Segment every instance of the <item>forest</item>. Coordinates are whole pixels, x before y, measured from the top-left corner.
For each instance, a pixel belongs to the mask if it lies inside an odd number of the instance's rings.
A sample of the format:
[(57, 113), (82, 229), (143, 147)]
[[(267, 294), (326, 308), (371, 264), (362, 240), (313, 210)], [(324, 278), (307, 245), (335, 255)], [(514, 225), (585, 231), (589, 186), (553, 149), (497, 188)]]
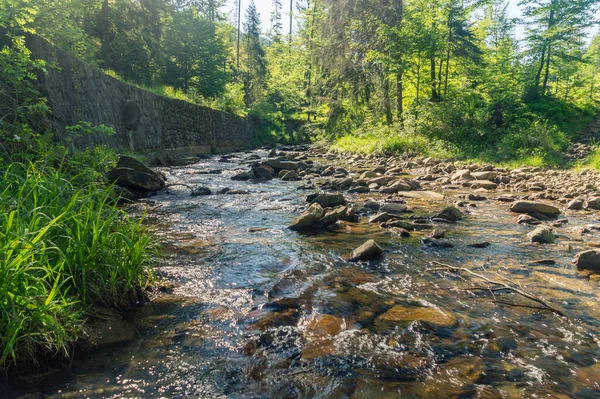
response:
[[(413, 152), (441, 157), (476, 158), (497, 162), (518, 161), (542, 164), (563, 164), (561, 155), (571, 142), (586, 132), (597, 111), (600, 38), (591, 34), (596, 32), (598, 0), (521, 0), (522, 18), (508, 18), (506, 0), (399, 0), (331, 1), (327, 0), (273, 1), (270, 26), (263, 26), (254, 2), (244, 11), (239, 2), (229, 11), (222, 0), (8, 0), (0, 8), (0, 25), (6, 28), (35, 31), (72, 54), (120, 79), (155, 92), (243, 115), (250, 115), (260, 128), (259, 143), (328, 139), (340, 150)], [(294, 29), (284, 33), (282, 21), (289, 16)]]
[[(0, 5), (0, 31), (7, 37), (0, 42), (0, 223), (0, 364), (35, 358), (40, 349), (67, 352), (72, 339), (82, 330), (82, 316), (92, 303), (100, 303), (121, 309), (129, 308), (154, 277), (145, 270), (154, 241), (140, 223), (113, 207), (112, 192), (97, 184), (115, 157), (100, 149), (73, 154), (56, 140), (46, 121), (51, 110), (36, 88), (36, 72), (53, 66), (31, 58), (22, 34), (38, 33), (62, 49), (115, 78), (159, 94), (249, 117), (256, 128), (256, 144), (322, 142), (334, 151), (368, 153), (405, 153), (436, 158), (540, 166), (600, 168), (600, 150), (576, 165), (565, 156), (570, 145), (584, 139), (595, 145), (594, 126), (600, 99), (600, 37), (597, 33), (599, 0), (519, 0), (523, 16), (509, 19), (506, 0), (303, 0), (273, 0), (269, 26), (261, 26), (261, 18), (253, 1), (244, 11), (239, 3), (230, 11), (223, 0), (1, 0)], [(111, 129), (83, 124), (73, 130)], [(292, 30), (283, 31), (283, 19), (290, 17)]]

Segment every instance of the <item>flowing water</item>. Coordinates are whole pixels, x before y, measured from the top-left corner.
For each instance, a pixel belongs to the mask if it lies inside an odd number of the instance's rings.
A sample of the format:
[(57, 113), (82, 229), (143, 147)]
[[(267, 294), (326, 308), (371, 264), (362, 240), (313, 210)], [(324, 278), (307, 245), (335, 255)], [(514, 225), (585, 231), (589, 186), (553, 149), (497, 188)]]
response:
[[(174, 292), (161, 296), (139, 309), (129, 322), (136, 332), (129, 340), (80, 354), (69, 372), (54, 375), (40, 387), (18, 388), (50, 398), (176, 397), (233, 398), (600, 398), (600, 279), (577, 271), (570, 262), (575, 252), (585, 245), (564, 235), (553, 245), (541, 246), (528, 243), (523, 236), (532, 229), (517, 225), (506, 204), (490, 201), (473, 208), (465, 220), (445, 228), (456, 247), (448, 249), (425, 247), (420, 240), (430, 229), (405, 238), (365, 222), (345, 224), (342, 230), (301, 235), (285, 228), (300, 211), (308, 191), (297, 190), (302, 183), (276, 180), (260, 184), (230, 181), (232, 174), (248, 169), (238, 162), (249, 154), (240, 154), (228, 164), (213, 158), (187, 167), (163, 169), (170, 183), (248, 190), (249, 194), (191, 197), (189, 187), (176, 186), (152, 199), (148, 221), (164, 245), (165, 256), (156, 269), (176, 282)], [(507, 279), (542, 298), (568, 316), (503, 304), (508, 301), (529, 306), (537, 304), (506, 292), (477, 291), (474, 287), (486, 285), (465, 275), (429, 272), (435, 261), (468, 267), (496, 280)], [(343, 261), (342, 256), (372, 237), (386, 250), (383, 260), (352, 264)], [(445, 200), (407, 199), (415, 214), (429, 214), (451, 203), (459, 193), (449, 192)], [(430, 322), (389, 322), (390, 309), (429, 315)], [(565, 234), (572, 228), (590, 224), (589, 214), (570, 218)], [(556, 265), (527, 265), (533, 260), (554, 258)], [(492, 245), (478, 250), (466, 245), (486, 240)], [(372, 194), (350, 197), (354, 201), (378, 197)]]

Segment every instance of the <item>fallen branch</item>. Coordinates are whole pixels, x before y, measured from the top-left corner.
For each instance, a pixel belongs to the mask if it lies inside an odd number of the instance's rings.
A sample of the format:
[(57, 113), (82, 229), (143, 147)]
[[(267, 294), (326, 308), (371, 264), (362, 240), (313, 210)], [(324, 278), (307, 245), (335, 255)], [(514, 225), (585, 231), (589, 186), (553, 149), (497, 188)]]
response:
[[(467, 290), (475, 290), (488, 291), (493, 294), (493, 293), (498, 291), (507, 290), (522, 296), (541, 305), (540, 307), (534, 307), (526, 305), (520, 305), (508, 302), (494, 300), (494, 302), (509, 305), (550, 311), (561, 316), (566, 316), (563, 312), (551, 306), (540, 298), (524, 290), (500, 281), (492, 280), (481, 274), (475, 272), (468, 268), (452, 266), (437, 262), (432, 262), (435, 264), (442, 267), (426, 270), (429, 272), (448, 272), (456, 274), (459, 272), (464, 272), (480, 279), (495, 287), (474, 287)], [(516, 284), (502, 276), (502, 278), (512, 284)]]

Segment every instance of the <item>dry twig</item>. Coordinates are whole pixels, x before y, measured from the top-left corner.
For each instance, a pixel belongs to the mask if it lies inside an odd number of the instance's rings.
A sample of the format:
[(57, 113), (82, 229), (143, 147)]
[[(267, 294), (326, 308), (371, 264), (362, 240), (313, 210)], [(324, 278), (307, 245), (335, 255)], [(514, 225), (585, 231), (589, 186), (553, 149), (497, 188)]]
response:
[(458, 272), (465, 272), (488, 283), (496, 287), (472, 287), (466, 290), (473, 290), (488, 291), (493, 294), (499, 291), (507, 290), (522, 296), (541, 305), (542, 306), (537, 306), (521, 305), (509, 302), (495, 300), (492, 302), (514, 306), (531, 308), (541, 310), (547, 310), (552, 312), (561, 316), (566, 316), (563, 312), (551, 306), (546, 302), (540, 298), (528, 292), (521, 288), (516, 287), (517, 284), (504, 277), (500, 276), (504, 280), (508, 281), (510, 284), (504, 282), (493, 280), (479, 273), (477, 273), (468, 268), (452, 266), (437, 262), (432, 262), (441, 267), (427, 270), (429, 272), (440, 272), (444, 271), (456, 274)]

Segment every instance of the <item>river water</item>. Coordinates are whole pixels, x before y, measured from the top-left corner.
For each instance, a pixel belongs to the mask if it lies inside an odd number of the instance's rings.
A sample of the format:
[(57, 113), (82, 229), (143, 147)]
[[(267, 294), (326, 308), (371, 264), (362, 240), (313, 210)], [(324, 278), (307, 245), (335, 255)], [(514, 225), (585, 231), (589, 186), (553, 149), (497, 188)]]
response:
[[(154, 198), (147, 220), (162, 242), (164, 254), (156, 270), (176, 282), (173, 292), (159, 297), (139, 309), (129, 321), (136, 334), (130, 339), (78, 355), (70, 371), (56, 374), (40, 386), (25, 388), (41, 397), (58, 398), (179, 397), (234, 398), (600, 398), (600, 280), (576, 270), (570, 262), (583, 243), (569, 237), (568, 229), (590, 224), (589, 215), (570, 216), (568, 227), (555, 245), (540, 246), (523, 239), (529, 228), (517, 225), (506, 204), (488, 200), (471, 209), (468, 217), (455, 225), (442, 226), (456, 247), (442, 250), (425, 246), (419, 241), (431, 231), (416, 232), (407, 239), (362, 220), (358, 223), (346, 223), (338, 231), (307, 234), (293, 232), (285, 228), (303, 208), (308, 191), (297, 188), (305, 183), (276, 180), (258, 184), (231, 181), (231, 175), (248, 169), (238, 162), (250, 154), (238, 154), (226, 163), (216, 157), (182, 168), (162, 168), (171, 184), (203, 185), (217, 191), (225, 187), (250, 193), (191, 197), (187, 186), (174, 186)], [(536, 305), (511, 293), (467, 290), (483, 283), (464, 275), (428, 272), (435, 261), (468, 267), (495, 279), (506, 279), (537, 295), (568, 316), (507, 305), (498, 302)], [(352, 264), (343, 261), (342, 256), (369, 239), (374, 239), (386, 250), (383, 260)], [(415, 214), (430, 214), (452, 203), (460, 193), (452, 192), (443, 200), (407, 199)], [(433, 322), (389, 323), (383, 316), (392, 309), (403, 309), (408, 312), (431, 311)], [(528, 265), (530, 261), (549, 258), (558, 262), (554, 265)], [(466, 245), (486, 241), (492, 244), (480, 250)], [(378, 195), (347, 196), (355, 203)]]

